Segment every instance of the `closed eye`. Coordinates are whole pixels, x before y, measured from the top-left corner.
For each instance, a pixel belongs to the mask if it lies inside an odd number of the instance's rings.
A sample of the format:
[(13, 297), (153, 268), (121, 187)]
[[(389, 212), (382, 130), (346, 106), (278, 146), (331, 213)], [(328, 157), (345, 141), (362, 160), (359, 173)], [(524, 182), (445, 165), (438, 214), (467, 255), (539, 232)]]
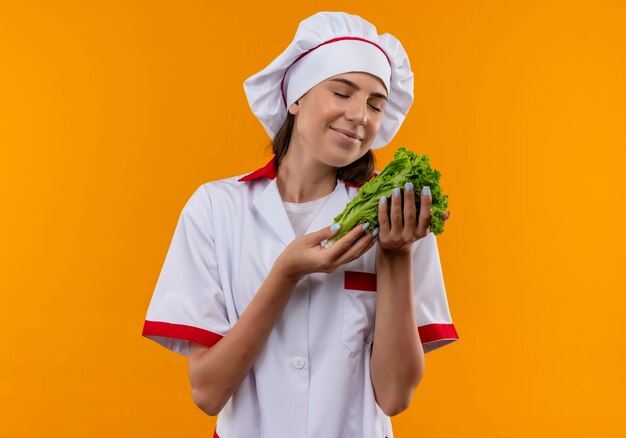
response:
[[(336, 92), (333, 92), (333, 94), (343, 99), (349, 98), (351, 96), (347, 95), (344, 95), (340, 93)], [(382, 109), (375, 106), (371, 104), (368, 104), (374, 111), (378, 112), (382, 112)]]

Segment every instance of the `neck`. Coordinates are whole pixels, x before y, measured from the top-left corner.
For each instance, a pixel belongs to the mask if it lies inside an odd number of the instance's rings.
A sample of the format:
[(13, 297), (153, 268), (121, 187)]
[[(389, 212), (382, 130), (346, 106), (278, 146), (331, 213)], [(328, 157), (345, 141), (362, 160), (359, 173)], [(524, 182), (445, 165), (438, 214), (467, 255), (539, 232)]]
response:
[(283, 158), (280, 163), (277, 174), (277, 184), (282, 200), (286, 202), (300, 203), (313, 201), (329, 194), (335, 189), (337, 180), (336, 181), (337, 169), (315, 160), (296, 148), (292, 144)]

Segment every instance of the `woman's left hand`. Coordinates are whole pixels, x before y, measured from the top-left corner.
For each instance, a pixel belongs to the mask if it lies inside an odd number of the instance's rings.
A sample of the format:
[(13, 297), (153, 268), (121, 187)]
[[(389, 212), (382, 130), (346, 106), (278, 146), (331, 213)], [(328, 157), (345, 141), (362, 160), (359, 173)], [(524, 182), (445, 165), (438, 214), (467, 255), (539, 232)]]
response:
[[(379, 248), (389, 252), (402, 253), (410, 252), (412, 243), (426, 236), (430, 231), (430, 218), (432, 202), (431, 194), (421, 194), (419, 217), (417, 215), (413, 185), (409, 182), (404, 190), (404, 212), (401, 198), (403, 190), (395, 187), (390, 200), (382, 196), (379, 205), (378, 215), (379, 225)], [(441, 217), (445, 222), (450, 216), (450, 212), (446, 211)], [(391, 204), (391, 214), (388, 213), (388, 204)]]

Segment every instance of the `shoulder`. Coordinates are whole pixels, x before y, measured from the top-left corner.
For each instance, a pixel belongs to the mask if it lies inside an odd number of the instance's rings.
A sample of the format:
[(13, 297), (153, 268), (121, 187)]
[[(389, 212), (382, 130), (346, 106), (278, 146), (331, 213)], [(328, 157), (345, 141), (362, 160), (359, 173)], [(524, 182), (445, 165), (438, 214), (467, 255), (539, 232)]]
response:
[(237, 180), (242, 176), (235, 176), (227, 178), (205, 182), (196, 187), (195, 189), (187, 199), (183, 209), (183, 213), (200, 214), (205, 214), (211, 210), (213, 205), (217, 205), (225, 200), (240, 197), (247, 189), (244, 184)]
[(266, 185), (268, 180), (265, 178), (250, 180), (245, 179), (250, 173), (244, 173), (237, 175), (217, 180), (208, 181), (203, 183), (197, 188), (192, 197), (206, 197), (210, 199), (217, 197), (229, 196), (234, 197), (245, 195), (255, 188)]
[(216, 212), (241, 208), (249, 204), (250, 200), (263, 191), (272, 180), (268, 178), (245, 179), (250, 173), (245, 173), (234, 176), (202, 183), (197, 187), (188, 200), (184, 209), (212, 211)]
[(188, 198), (180, 214), (179, 223), (200, 231), (213, 238), (221, 231), (225, 230), (239, 219), (245, 216), (245, 212), (250, 204), (251, 191), (255, 189), (251, 186), (259, 184), (255, 182), (239, 182), (241, 175), (205, 182), (199, 185)]
[(246, 191), (247, 189), (246, 184), (239, 181), (242, 175), (238, 175), (222, 179), (205, 182), (198, 187), (197, 191), (203, 192), (205, 196), (210, 197), (221, 196), (236, 195)]

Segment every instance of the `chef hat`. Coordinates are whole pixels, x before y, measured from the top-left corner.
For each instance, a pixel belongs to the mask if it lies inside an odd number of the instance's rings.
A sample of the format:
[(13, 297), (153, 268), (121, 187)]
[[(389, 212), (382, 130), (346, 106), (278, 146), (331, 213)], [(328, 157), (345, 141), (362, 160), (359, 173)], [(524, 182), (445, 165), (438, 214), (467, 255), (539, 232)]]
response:
[(340, 12), (320, 12), (302, 21), (293, 40), (286, 50), (264, 69), (244, 81), (244, 88), (250, 107), (272, 139), (285, 121), (289, 106), (320, 82), (339, 74), (356, 71), (369, 73), (381, 79), (387, 88), (388, 100), (384, 110), (382, 125), (378, 134), (372, 145), (372, 150), (387, 146), (399, 129), (413, 101), (413, 76), (407, 55), (399, 40), (389, 34), (378, 35), (375, 26), (358, 16)]

